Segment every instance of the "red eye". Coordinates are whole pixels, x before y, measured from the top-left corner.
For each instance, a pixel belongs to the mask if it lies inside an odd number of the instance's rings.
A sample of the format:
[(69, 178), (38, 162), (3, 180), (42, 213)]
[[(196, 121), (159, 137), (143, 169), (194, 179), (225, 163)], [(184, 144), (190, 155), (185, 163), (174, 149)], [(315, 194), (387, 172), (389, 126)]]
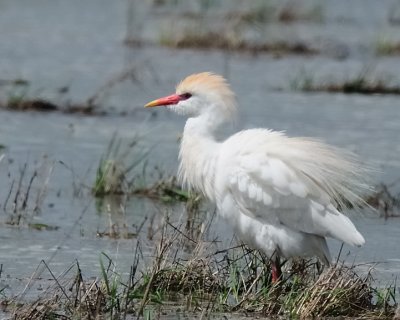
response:
[(192, 94), (188, 93), (184, 93), (180, 95), (181, 100), (186, 100), (190, 98), (191, 96), (192, 98)]

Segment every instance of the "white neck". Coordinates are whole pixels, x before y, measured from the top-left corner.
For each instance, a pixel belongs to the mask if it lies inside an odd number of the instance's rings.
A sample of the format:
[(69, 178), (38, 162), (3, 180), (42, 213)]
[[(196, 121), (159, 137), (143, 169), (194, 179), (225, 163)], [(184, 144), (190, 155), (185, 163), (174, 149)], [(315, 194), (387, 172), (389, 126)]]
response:
[(220, 143), (215, 140), (214, 133), (215, 129), (219, 126), (220, 122), (217, 117), (206, 114), (193, 118), (189, 118), (186, 123), (183, 134), (179, 156), (180, 160), (179, 172), (178, 176), (181, 182), (189, 187), (200, 191), (210, 199), (214, 199), (215, 195), (213, 194), (214, 186), (214, 172), (219, 150)]

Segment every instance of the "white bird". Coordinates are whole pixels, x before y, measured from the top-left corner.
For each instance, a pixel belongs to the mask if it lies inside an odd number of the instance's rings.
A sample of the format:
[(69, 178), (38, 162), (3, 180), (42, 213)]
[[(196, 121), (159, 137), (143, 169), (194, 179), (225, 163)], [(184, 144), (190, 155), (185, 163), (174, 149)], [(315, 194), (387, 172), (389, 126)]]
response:
[(200, 191), (210, 200), (216, 204), (218, 212), (231, 225), (242, 241), (251, 247), (260, 250), (272, 258), (272, 281), (277, 281), (280, 276), (279, 256), (287, 258), (298, 256), (317, 256), (324, 264), (330, 265), (331, 257), (325, 238), (330, 237), (354, 246), (361, 246), (366, 242), (351, 221), (335, 207), (345, 204), (356, 205), (362, 201), (361, 194), (370, 188), (364, 181), (365, 170), (351, 153), (325, 144), (317, 140), (299, 137), (287, 137), (284, 133), (261, 128), (241, 131), (222, 141), (218, 141), (215, 136), (215, 131), (221, 124), (234, 118), (236, 111), (236, 101), (235, 96), (224, 78), (212, 73), (205, 72), (191, 75), (178, 84), (175, 94), (149, 102), (145, 107), (165, 106), (169, 109), (189, 118), (184, 127), (179, 156), (180, 163), (178, 176), (187, 187)]

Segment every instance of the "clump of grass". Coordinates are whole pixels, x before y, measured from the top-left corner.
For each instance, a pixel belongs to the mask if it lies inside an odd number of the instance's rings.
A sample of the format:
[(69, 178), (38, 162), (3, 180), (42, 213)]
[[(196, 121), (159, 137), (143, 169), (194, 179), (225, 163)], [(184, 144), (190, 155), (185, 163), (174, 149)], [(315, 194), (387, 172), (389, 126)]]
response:
[(123, 163), (118, 162), (117, 160), (109, 159), (105, 159), (101, 158), (97, 171), (95, 185), (93, 189), (94, 196), (102, 196), (110, 194), (122, 194), (126, 192), (128, 182), (126, 176), (126, 170), (124, 167)]
[(386, 39), (382, 39), (376, 42), (376, 54), (381, 55), (400, 55), (400, 42), (393, 42)]
[(95, 115), (104, 115), (107, 113), (104, 111), (98, 111), (96, 105), (83, 103), (71, 104), (69, 103), (64, 105), (52, 102), (46, 99), (40, 98), (17, 96), (12, 96), (5, 103), (0, 101), (0, 107), (9, 111), (26, 112), (26, 111), (39, 112), (59, 112), (67, 114)]
[(224, 19), (228, 21), (234, 21), (236, 24), (247, 25), (263, 24), (273, 20), (275, 14), (276, 8), (267, 2), (263, 2), (256, 6), (252, 9), (237, 11), (233, 11), (229, 12), (225, 15)]
[[(94, 319), (100, 315), (109, 313), (113, 316), (113, 309), (110, 313), (112, 294), (106, 290), (103, 283), (97, 279), (93, 280), (85, 280), (79, 265), (77, 262), (72, 265), (57, 278), (43, 260), (37, 268), (49, 272), (52, 282), (36, 299), (29, 303), (25, 303), (16, 299), (17, 298), (6, 300), (3, 304), (6, 312), (11, 312), (12, 318), (24, 320), (37, 319)], [(26, 286), (29, 288), (31, 283)], [(22, 294), (24, 296), (25, 290)]]
[[(178, 201), (189, 202), (187, 201), (199, 202), (200, 198), (197, 194), (186, 191), (182, 189), (175, 176), (165, 178), (163, 172), (157, 167), (154, 168), (153, 173), (158, 173), (158, 177), (150, 176), (147, 173), (147, 165), (146, 158), (152, 149), (145, 149), (140, 148), (138, 138), (134, 138), (130, 143), (123, 145), (121, 140), (114, 135), (111, 140), (104, 155), (100, 159), (96, 174), (94, 185), (91, 192), (97, 197), (101, 198), (110, 195), (139, 195), (160, 200), (166, 203), (170, 203)], [(148, 180), (155, 180), (155, 182), (149, 182)]]
[[(47, 112), (58, 112), (67, 114), (94, 115), (100, 116), (108, 114), (112, 108), (107, 108), (107, 110), (100, 108), (105, 99), (112, 89), (123, 82), (129, 80), (138, 83), (137, 73), (136, 67), (131, 67), (117, 74), (109, 79), (84, 101), (71, 103), (70, 99), (66, 98), (66, 95), (69, 91), (69, 86), (64, 86), (55, 90), (59, 99), (49, 99), (41, 97), (41, 90), (32, 90), (30, 82), (24, 79), (17, 79), (9, 81), (0, 81), (0, 86), (5, 86), (5, 97), (0, 99), (0, 108), (11, 111), (26, 112), (26, 111)], [(124, 116), (127, 111), (123, 111), (119, 113)]]
[(284, 3), (283, 5), (274, 5), (267, 2), (263, 2), (249, 9), (245, 9), (237, 12), (229, 12), (224, 16), (225, 20), (230, 21), (234, 20), (237, 23), (244, 25), (259, 25), (268, 23), (279, 22), (285, 24), (301, 21), (306, 22), (316, 22), (320, 23), (324, 20), (323, 7), (322, 5), (318, 3), (311, 6), (303, 6), (297, 2), (292, 1)]
[(305, 73), (301, 72), (290, 81), (290, 88), (296, 90), (310, 92), (325, 92), (336, 93), (355, 94), (353, 93), (370, 95), (371, 94), (385, 94), (400, 95), (400, 85), (392, 85), (386, 80), (382, 78), (375, 78), (369, 75), (369, 70), (366, 71), (363, 71), (358, 75), (352, 78), (344, 80), (343, 82), (334, 82), (321, 84), (316, 82), (315, 78), (309, 73)]
[(291, 78), (289, 82), (289, 86), (291, 90), (302, 91), (312, 91), (315, 86), (314, 84), (315, 82), (314, 75), (309, 72), (309, 71), (303, 69), (298, 72)]
[(46, 228), (54, 230), (57, 226), (51, 226), (44, 224), (33, 222), (33, 218), (39, 214), (40, 212), (47, 194), (48, 187), (54, 167), (54, 163), (45, 160), (44, 162), (32, 169), (31, 169), (26, 162), (19, 170), (19, 175), (16, 179), (13, 174), (9, 173), (8, 177), (10, 178), (10, 188), (2, 207), (7, 216), (6, 224), (14, 226), (27, 226), (33, 229), (42, 230)]
[(32, 98), (33, 95), (38, 95), (38, 93), (31, 93), (30, 83), (26, 80), (22, 79), (16, 79), (3, 84), (8, 88), (6, 95), (6, 102), (0, 102), (0, 107), (1, 107), (7, 110), (20, 111), (36, 111), (45, 112), (56, 111), (60, 108), (53, 103), (45, 99), (39, 98)]
[(317, 54), (318, 50), (302, 42), (293, 42), (293, 43), (284, 41), (270, 42), (250, 42), (240, 38), (237, 36), (228, 35), (223, 33), (218, 33), (211, 31), (199, 31), (199, 29), (193, 30), (189, 29), (180, 35), (171, 34), (171, 35), (164, 34), (160, 41), (161, 44), (169, 47), (181, 49), (200, 49), (207, 50), (212, 49), (236, 51), (254, 54), (260, 53), (283, 54), (289, 54), (310, 55)]
[(296, 2), (287, 2), (281, 7), (277, 9), (275, 15), (278, 21), (285, 23), (292, 23), (297, 21), (320, 22), (324, 21), (323, 9), (322, 4), (318, 3), (310, 7), (302, 7)]
[(303, 291), (296, 299), (296, 314), (303, 318), (307, 318), (317, 316), (321, 317), (328, 316), (354, 316), (358, 315), (364, 310), (371, 308), (372, 294), (373, 292), (370, 283), (369, 275), (362, 277), (358, 276), (353, 269), (345, 266), (341, 266), (331, 268), (326, 272), (320, 275), (314, 283), (307, 287), (307, 290)]
[(177, 201), (182, 201), (186, 202), (192, 199), (194, 201), (199, 201), (200, 197), (199, 195), (182, 189), (181, 185), (177, 181), (176, 176), (171, 176), (167, 178), (161, 178), (152, 185), (147, 187), (143, 186), (137, 188), (133, 190), (133, 194), (143, 195), (150, 198), (158, 199), (166, 203), (169, 203)]
[(376, 208), (381, 217), (387, 219), (390, 217), (400, 217), (400, 195), (394, 195), (390, 190), (390, 188), (394, 187), (400, 180), (397, 180), (392, 183), (388, 184), (382, 184), (378, 185), (375, 189), (375, 193), (369, 196), (365, 201), (374, 208)]
[(132, 175), (132, 171), (142, 164), (150, 151), (141, 149), (138, 145), (139, 141), (138, 137), (134, 138), (131, 142), (124, 146), (122, 145), (122, 141), (114, 134), (110, 141), (104, 156), (101, 157), (97, 170), (94, 184), (92, 191), (95, 196), (100, 197), (111, 194), (127, 194), (131, 192), (134, 183), (137, 176)]
[[(351, 94), (351, 93), (370, 94), (400, 94), (400, 86), (392, 86), (388, 85), (386, 81), (381, 79), (369, 79), (362, 77), (358, 77), (353, 79), (350, 79), (342, 83), (336, 83), (330, 84), (326, 86), (326, 91), (331, 92), (339, 92)], [(320, 91), (321, 88), (315, 87), (316, 91)]]
[(18, 97), (14, 96), (8, 101), (7, 105), (7, 109), (9, 109), (15, 111), (38, 111), (47, 112), (56, 111), (59, 109), (57, 105), (53, 104), (53, 103), (43, 99), (25, 99), (22, 97)]

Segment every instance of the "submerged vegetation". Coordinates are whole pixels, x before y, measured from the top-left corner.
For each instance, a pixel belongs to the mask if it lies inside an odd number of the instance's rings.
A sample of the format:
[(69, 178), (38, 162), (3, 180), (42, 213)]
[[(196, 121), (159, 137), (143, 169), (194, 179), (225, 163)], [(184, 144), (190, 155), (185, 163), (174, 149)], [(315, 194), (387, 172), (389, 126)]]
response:
[(51, 273), (51, 283), (38, 298), (31, 302), (14, 299), (5, 299), (2, 304), (5, 311), (10, 312), (15, 319), (49, 319), (53, 318), (72, 319), (95, 319), (106, 316), (112, 319), (128, 319), (129, 315), (142, 316), (146, 319), (156, 319), (163, 315), (200, 313), (204, 316), (226, 312), (269, 317), (281, 316), (288, 318), (355, 317), (365, 319), (386, 319), (394, 316), (395, 300), (395, 286), (379, 289), (373, 287), (373, 280), (370, 273), (360, 276), (355, 271), (357, 267), (350, 267), (340, 264), (321, 272), (314, 261), (298, 260), (292, 262), (279, 283), (271, 283), (271, 268), (268, 260), (257, 252), (241, 246), (225, 250), (217, 250), (216, 243), (204, 240), (204, 232), (194, 239), (180, 227), (173, 226), (168, 220), (157, 236), (154, 256), (147, 264), (142, 255), (139, 242), (136, 248), (129, 275), (120, 274), (111, 258), (103, 253), (100, 258), (99, 275), (96, 279), (85, 279), (84, 272), (77, 261), (59, 276), (55, 276), (43, 261), (44, 269)]

